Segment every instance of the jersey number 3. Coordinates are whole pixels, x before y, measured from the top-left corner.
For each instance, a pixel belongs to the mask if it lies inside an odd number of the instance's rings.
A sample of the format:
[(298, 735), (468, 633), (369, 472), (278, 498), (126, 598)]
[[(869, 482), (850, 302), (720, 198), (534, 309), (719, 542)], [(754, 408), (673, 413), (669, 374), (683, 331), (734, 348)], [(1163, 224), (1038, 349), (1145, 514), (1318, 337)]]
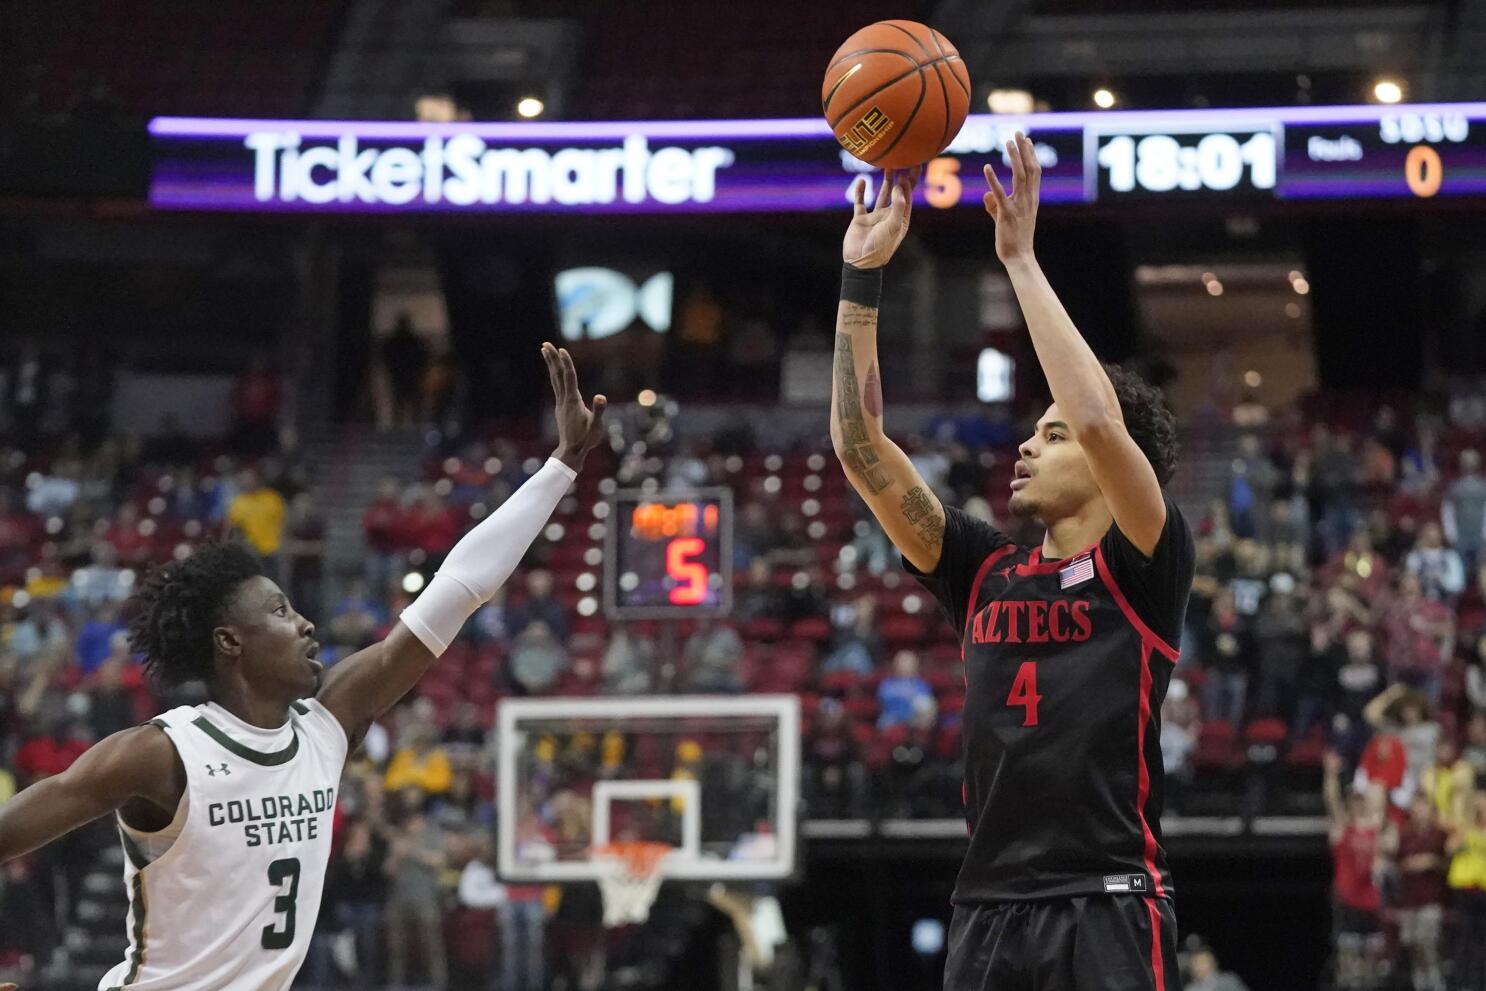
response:
[(1028, 660), (1021, 663), (1006, 701), (1007, 706), (1020, 706), (1024, 708), (1024, 718), (1022, 726), (1027, 727), (1038, 725), (1038, 704), (1044, 696), (1037, 694), (1037, 681), (1036, 662)]
[(281, 930), (278, 922), (262, 929), (261, 944), (264, 949), (279, 950), (289, 948), (294, 941), (296, 921), (296, 901), (301, 869), (299, 858), (286, 858), (273, 861), (268, 868), (267, 874), (269, 883), (277, 888), (282, 889), (284, 882), (288, 881), (288, 892), (279, 894), (273, 901), (273, 909), (275, 913), (283, 916)]

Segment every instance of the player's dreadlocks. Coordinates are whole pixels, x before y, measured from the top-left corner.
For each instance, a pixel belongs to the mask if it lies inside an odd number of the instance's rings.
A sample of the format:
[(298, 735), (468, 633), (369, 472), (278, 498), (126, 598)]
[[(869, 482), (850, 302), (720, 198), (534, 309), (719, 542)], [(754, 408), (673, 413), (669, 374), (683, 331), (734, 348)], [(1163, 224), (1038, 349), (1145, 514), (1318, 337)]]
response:
[(1126, 430), (1152, 465), (1159, 483), (1164, 486), (1173, 476), (1179, 452), (1179, 447), (1174, 416), (1166, 405), (1164, 396), (1160, 389), (1148, 383), (1137, 373), (1121, 366), (1105, 364), (1104, 369), (1112, 384), (1119, 402)]
[(177, 685), (194, 680), (211, 681), (213, 673), (213, 629), (220, 623), (232, 595), (244, 581), (264, 573), (258, 558), (241, 543), (225, 542), (203, 546), (183, 561), (172, 561), (151, 570), (127, 604), (130, 650), (143, 655), (146, 672), (163, 685)]

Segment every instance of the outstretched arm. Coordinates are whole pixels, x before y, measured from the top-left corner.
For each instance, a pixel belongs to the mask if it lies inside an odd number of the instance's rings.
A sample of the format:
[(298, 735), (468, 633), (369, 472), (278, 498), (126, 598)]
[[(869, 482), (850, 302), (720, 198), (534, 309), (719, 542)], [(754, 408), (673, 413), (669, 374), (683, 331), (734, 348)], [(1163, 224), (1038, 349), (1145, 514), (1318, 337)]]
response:
[(837, 313), (830, 425), (832, 444), (850, 482), (870, 508), (894, 544), (916, 568), (931, 573), (938, 564), (945, 526), (945, 513), (939, 499), (925, 483), (904, 452), (884, 433), (882, 392), (876, 341), (881, 270), (906, 234), (911, 214), (914, 177), (888, 172), (872, 212), (865, 208), (863, 182), (856, 185), (854, 215), (843, 244), (843, 289)]
[(318, 698), (336, 717), (354, 742), (369, 724), (407, 693), (447, 647), (465, 621), (504, 583), (547, 522), (590, 451), (601, 438), (605, 397), (595, 395), (591, 412), (582, 401), (572, 360), (566, 351), (545, 343), (542, 349), (557, 400), (559, 445), (546, 465), (516, 491), (504, 504), (454, 546), (438, 573), (415, 602), (404, 611), (386, 640), (353, 654), (330, 669)]
[(1339, 778), (1342, 768), (1342, 759), (1335, 751), (1328, 751), (1323, 758), (1324, 775), (1323, 780), (1323, 796), (1327, 812), (1329, 834), (1332, 844), (1339, 840), (1346, 824), (1347, 816)]
[(117, 732), (88, 749), (68, 770), (34, 783), (0, 806), (0, 863), (24, 855), (108, 813), (122, 809), (133, 823), (144, 825), (146, 820), (155, 819), (161, 827), (168, 824), (185, 789), (185, 774), (175, 750), (164, 731), (150, 724)]
[(1387, 712), (1397, 701), (1407, 695), (1409, 690), (1408, 686), (1400, 683), (1392, 685), (1369, 701), (1364, 707), (1362, 714), (1364, 721), (1377, 731), (1386, 731), (1390, 728)]
[(1116, 393), (1100, 363), (1068, 315), (1034, 257), (1033, 238), (1042, 170), (1031, 141), (1019, 132), (1006, 146), (1013, 173), (1013, 193), (1008, 195), (989, 165), (984, 170), (990, 190), (984, 197), (985, 208), (996, 221), (996, 251), (1006, 267), (1026, 321), (1034, 349), (1054, 399), (1087, 458), (1092, 473), (1120, 529), (1139, 550), (1148, 555), (1154, 550), (1166, 523), (1165, 501), (1154, 469), (1126, 430)]

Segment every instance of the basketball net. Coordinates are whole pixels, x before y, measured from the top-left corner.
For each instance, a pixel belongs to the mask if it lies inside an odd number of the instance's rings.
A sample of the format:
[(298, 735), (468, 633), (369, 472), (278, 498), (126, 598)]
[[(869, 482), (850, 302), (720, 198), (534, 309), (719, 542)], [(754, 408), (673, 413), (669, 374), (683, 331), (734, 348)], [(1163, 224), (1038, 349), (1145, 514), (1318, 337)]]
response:
[(593, 861), (606, 865), (608, 869), (598, 877), (598, 881), (604, 905), (603, 924), (607, 928), (644, 923), (657, 896), (661, 881), (661, 864), (674, 847), (665, 843), (638, 841), (612, 842), (593, 849)]

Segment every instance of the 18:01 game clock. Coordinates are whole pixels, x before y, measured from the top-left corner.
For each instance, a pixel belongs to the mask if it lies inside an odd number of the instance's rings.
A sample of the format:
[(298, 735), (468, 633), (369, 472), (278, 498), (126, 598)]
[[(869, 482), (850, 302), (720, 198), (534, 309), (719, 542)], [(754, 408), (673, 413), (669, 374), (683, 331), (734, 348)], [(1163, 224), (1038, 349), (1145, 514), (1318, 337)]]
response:
[(732, 493), (729, 489), (715, 488), (682, 493), (619, 491), (611, 496), (606, 539), (604, 601), (606, 615), (616, 619), (704, 618), (727, 615), (732, 605)]
[(1164, 199), (1226, 197), (1245, 194), (1272, 195), (1277, 183), (1280, 145), (1273, 126), (1241, 124), (1229, 127), (1221, 126), (1101, 129), (1090, 128), (1085, 139), (1093, 143), (1094, 168), (1088, 174), (1097, 183), (1090, 200), (1107, 201), (1128, 198)]

